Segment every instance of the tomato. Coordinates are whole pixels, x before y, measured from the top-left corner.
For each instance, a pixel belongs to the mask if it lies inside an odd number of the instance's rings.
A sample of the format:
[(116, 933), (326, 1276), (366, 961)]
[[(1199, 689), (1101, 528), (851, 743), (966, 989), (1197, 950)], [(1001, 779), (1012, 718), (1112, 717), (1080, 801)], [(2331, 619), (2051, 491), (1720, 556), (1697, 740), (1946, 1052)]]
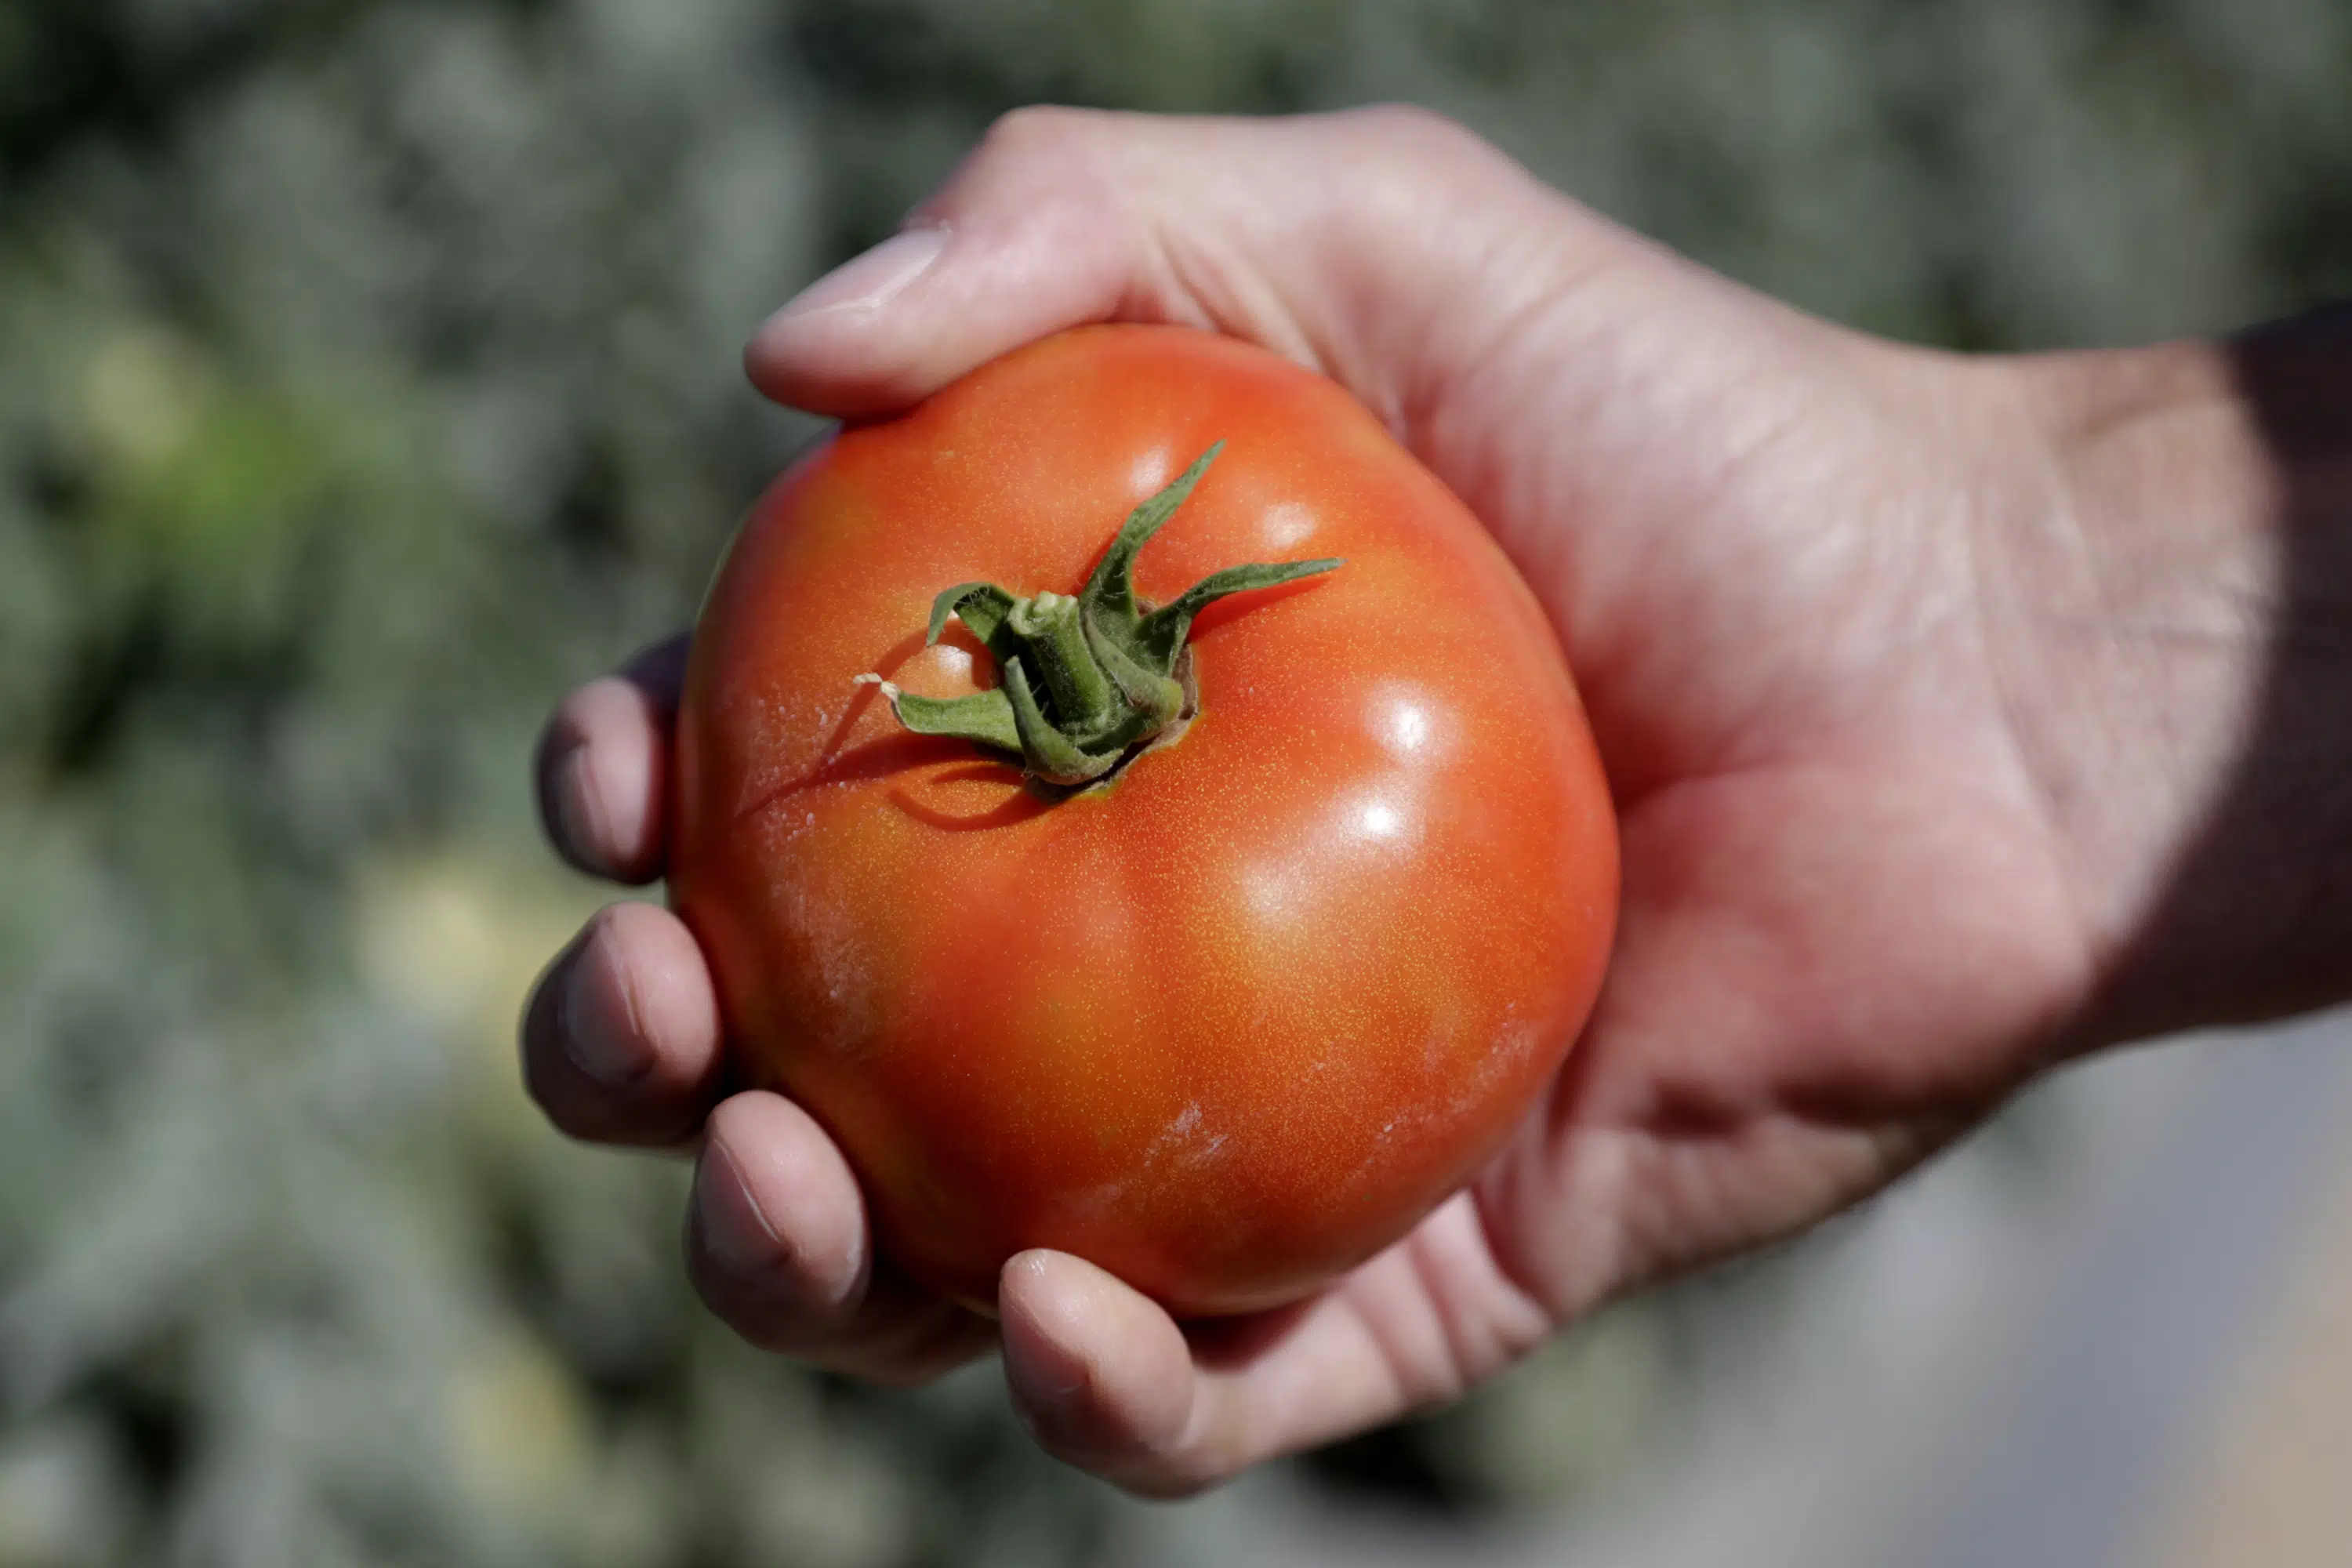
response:
[[(1337, 384), (1260, 350), (1186, 328), (1096, 326), (1043, 341), (981, 368), (898, 418), (845, 428), (795, 464), (756, 504), (713, 584), (697, 632), (679, 721), (671, 898), (708, 953), (741, 1076), (794, 1097), (831, 1132), (859, 1173), (882, 1249), (917, 1280), (986, 1310), (1003, 1259), (1032, 1246), (1076, 1252), (1187, 1316), (1253, 1310), (1300, 1296), (1395, 1240), (1495, 1152), (1557, 1070), (1595, 999), (1616, 912), (1618, 847), (1607, 786), (1557, 639), (1528, 590), (1466, 509)], [(1045, 669), (1007, 700), (1019, 660), (1002, 617), (1065, 616), (1127, 515), (1205, 454), (1211, 461), (1131, 563), (1141, 610), (1239, 563), (1309, 564), (1261, 574), (1192, 623), (1186, 721), (1059, 785), (1006, 726), (1018, 705), (1067, 727), (1081, 702)], [(910, 732), (928, 699), (963, 699), (995, 742)], [(1097, 719), (1130, 728), (1146, 700), (1121, 686)], [(1154, 623), (1128, 617), (1118, 637), (1149, 641)]]

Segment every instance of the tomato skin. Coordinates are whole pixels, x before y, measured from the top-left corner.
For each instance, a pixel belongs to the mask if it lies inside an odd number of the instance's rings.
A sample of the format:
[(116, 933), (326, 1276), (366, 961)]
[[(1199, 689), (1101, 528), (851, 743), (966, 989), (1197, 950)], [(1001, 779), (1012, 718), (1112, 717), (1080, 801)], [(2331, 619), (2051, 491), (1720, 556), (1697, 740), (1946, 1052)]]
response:
[[(1256, 348), (1186, 328), (1093, 327), (1060, 334), (984, 366), (899, 418), (845, 429), (796, 463), (757, 503), (714, 584), (698, 629), (679, 721), (671, 899), (707, 952), (742, 1077), (794, 1097), (835, 1136), (859, 1173), (882, 1248), (917, 1280), (985, 1310), (1008, 1256), (1041, 1245), (1086, 1256), (1183, 1315), (1231, 1314), (1293, 1300), (1391, 1243), (1500, 1148), (1571, 1047), (1598, 991), (1616, 913), (1618, 852), (1608, 789), (1556, 637), (1524, 584), (1468, 511), (1336, 384)], [(1128, 511), (1219, 438), (1224, 452), (1137, 564), (1138, 591), (1162, 601), (1222, 566), (1332, 555), (1347, 563), (1328, 576), (1235, 597), (1203, 613), (1193, 636), (1200, 715), (1177, 743), (1137, 758), (1106, 786), (1050, 802), (1024, 784), (1017, 765), (965, 742), (907, 734), (861, 672), (936, 697), (993, 684), (992, 662), (959, 626), (923, 647), (930, 598), (947, 584), (988, 578), (1019, 594), (1075, 591)]]

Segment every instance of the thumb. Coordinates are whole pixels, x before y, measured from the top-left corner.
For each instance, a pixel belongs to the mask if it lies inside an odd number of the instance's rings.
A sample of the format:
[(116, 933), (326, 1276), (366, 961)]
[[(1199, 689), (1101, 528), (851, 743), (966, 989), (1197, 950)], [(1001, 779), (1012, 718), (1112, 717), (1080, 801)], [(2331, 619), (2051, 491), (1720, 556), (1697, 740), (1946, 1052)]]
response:
[(1252, 341), (1339, 379), (1402, 435), (1415, 414), (1441, 405), (1452, 384), (1491, 358), (1579, 280), (1650, 247), (1553, 193), (1469, 132), (1421, 110), (1388, 109), (1281, 120), (1174, 119), (1060, 110), (1023, 110), (1004, 118), (898, 234), (814, 284), (761, 326), (745, 353), (751, 381), (771, 398), (822, 414), (856, 418), (895, 412), (996, 355), (1068, 326), (1109, 320), (1192, 324)]

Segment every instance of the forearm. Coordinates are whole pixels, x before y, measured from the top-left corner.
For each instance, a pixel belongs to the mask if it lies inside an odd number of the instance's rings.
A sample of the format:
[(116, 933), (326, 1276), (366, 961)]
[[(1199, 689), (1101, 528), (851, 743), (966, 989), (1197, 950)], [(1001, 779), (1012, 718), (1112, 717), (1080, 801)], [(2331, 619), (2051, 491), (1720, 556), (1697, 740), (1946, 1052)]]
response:
[(2102, 980), (2076, 1025), (2084, 1047), (2203, 1024), (2253, 1019), (2352, 997), (2352, 312), (2335, 311), (2226, 342), (2021, 361), (2015, 368), (2049, 459), (2048, 506), (2025, 508), (1989, 531), (1984, 558), (1988, 628), (2021, 747), (2070, 866)]

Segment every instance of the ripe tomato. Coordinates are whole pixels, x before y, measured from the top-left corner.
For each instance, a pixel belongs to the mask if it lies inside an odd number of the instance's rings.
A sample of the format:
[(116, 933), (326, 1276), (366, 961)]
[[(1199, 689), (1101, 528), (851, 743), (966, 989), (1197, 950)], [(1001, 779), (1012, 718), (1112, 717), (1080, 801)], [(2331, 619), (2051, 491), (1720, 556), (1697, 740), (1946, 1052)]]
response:
[[(796, 1098), (835, 1136), (861, 1176), (883, 1249), (918, 1280), (985, 1310), (1008, 1256), (1041, 1245), (1087, 1257), (1183, 1315), (1241, 1312), (1297, 1297), (1396, 1239), (1496, 1150), (1569, 1050), (1599, 988), (1615, 911), (1618, 854), (1609, 794), (1558, 642), (1528, 591), (1470, 513), (1336, 384), (1262, 351), (1184, 328), (1097, 327), (1064, 333), (984, 366), (899, 418), (847, 428), (797, 463), (758, 502), (711, 589), (697, 634), (681, 714), (671, 897), (708, 953), (742, 1074)], [(1218, 442), (1215, 460), (1132, 566), (1145, 607), (1234, 564), (1341, 557), (1336, 570), (1223, 599), (1192, 624), (1191, 723), (1087, 788), (1043, 784), (1018, 745), (910, 732), (892, 712), (1006, 684), (1004, 605), (1026, 594), (1031, 621), (1068, 606), (1127, 514)], [(975, 598), (927, 646), (935, 597), (979, 579), (1010, 591)], [(1072, 716), (1064, 683), (1033, 678), (1034, 714)]]

